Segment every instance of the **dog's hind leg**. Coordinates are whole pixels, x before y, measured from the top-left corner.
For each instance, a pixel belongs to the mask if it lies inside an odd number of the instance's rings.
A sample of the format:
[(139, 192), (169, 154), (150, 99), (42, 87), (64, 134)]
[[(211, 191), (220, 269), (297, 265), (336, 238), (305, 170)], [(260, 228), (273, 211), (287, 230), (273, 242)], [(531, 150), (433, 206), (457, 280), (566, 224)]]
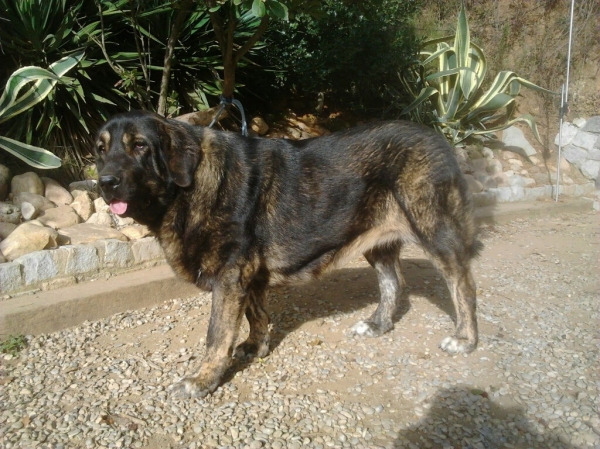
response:
[(269, 317), (266, 308), (267, 297), (266, 290), (263, 286), (255, 285), (250, 291), (248, 295), (248, 300), (245, 313), (247, 319), (249, 323), (250, 330), (248, 338), (235, 349), (235, 358), (242, 358), (263, 357), (267, 355), (269, 351), (269, 343), (270, 339), (268, 326), (269, 324)]
[(478, 342), (478, 333), (476, 313), (476, 286), (471, 271), (470, 265), (471, 255), (464, 249), (468, 246), (456, 244), (459, 240), (457, 232), (453, 238), (446, 233), (445, 238), (436, 240), (433, 246), (427, 250), (432, 260), (442, 273), (447, 283), (456, 312), (456, 323), (454, 335), (444, 338), (440, 344), (441, 349), (451, 354), (472, 352), (476, 347)]
[(380, 292), (380, 301), (376, 310), (369, 319), (360, 322), (353, 326), (351, 330), (354, 335), (363, 335), (371, 337), (377, 337), (393, 329), (393, 317), (398, 307), (399, 299), (405, 286), (405, 282), (401, 272), (400, 259), (401, 242), (394, 242), (381, 247), (374, 248), (365, 253), (364, 256), (371, 265), (376, 270), (377, 274)]

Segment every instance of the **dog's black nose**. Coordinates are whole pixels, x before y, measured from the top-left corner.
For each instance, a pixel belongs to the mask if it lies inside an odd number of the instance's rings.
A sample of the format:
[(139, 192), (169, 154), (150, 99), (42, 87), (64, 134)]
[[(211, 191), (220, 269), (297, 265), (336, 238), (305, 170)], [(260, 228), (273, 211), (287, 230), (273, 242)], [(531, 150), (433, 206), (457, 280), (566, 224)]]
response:
[(99, 177), (99, 184), (101, 188), (105, 188), (106, 187), (110, 188), (114, 188), (120, 184), (120, 178), (113, 175), (105, 175)]

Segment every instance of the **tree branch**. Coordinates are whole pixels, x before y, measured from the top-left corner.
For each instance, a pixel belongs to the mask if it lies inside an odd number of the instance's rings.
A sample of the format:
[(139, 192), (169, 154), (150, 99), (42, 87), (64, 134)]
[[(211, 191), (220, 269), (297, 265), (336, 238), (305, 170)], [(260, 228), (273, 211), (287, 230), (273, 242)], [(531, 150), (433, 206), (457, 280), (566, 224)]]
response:
[(267, 30), (269, 22), (269, 16), (264, 16), (261, 20), (259, 26), (253, 35), (246, 41), (242, 47), (236, 51), (234, 57), (234, 61), (236, 65), (243, 56), (256, 44), (258, 40), (264, 33)]

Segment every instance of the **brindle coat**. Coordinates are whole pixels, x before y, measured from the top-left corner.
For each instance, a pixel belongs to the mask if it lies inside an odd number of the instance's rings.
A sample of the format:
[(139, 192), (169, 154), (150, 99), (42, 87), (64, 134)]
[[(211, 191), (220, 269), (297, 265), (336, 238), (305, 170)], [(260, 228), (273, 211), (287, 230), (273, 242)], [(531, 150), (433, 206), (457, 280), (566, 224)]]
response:
[(99, 130), (96, 148), (99, 183), (105, 200), (124, 215), (149, 226), (158, 237), (170, 265), (177, 274), (213, 294), (206, 355), (196, 376), (182, 380), (173, 387), (181, 395), (202, 396), (216, 390), (230, 364), (243, 314), (251, 325), (248, 339), (235, 350), (236, 357), (266, 355), (269, 349), (268, 316), (266, 309), (266, 288), (272, 284), (313, 279), (355, 254), (363, 254), (377, 272), (381, 296), (379, 306), (370, 318), (352, 327), (355, 334), (377, 337), (393, 328), (393, 318), (404, 283), (399, 256), (403, 243), (417, 242), (446, 278), (456, 310), (456, 333), (444, 339), (440, 347), (448, 353), (470, 352), (477, 346), (476, 290), (469, 264), (480, 249), (475, 230), (471, 200), (450, 145), (434, 131), (409, 122), (378, 122), (317, 138), (299, 141), (251, 138), (168, 120), (150, 112), (131, 112), (113, 117)]

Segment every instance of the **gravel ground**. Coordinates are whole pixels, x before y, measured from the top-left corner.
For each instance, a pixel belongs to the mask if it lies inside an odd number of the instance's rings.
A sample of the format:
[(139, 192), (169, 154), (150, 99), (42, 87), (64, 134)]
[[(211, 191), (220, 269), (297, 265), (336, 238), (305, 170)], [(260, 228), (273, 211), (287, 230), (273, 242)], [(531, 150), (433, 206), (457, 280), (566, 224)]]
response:
[(409, 287), (408, 300), (393, 331), (378, 339), (349, 337), (348, 328), (374, 311), (377, 285), (375, 273), (360, 259), (317, 283), (274, 290), (271, 294), (273, 350), (268, 357), (232, 370), (229, 381), (208, 398), (184, 401), (171, 398), (166, 388), (175, 380), (194, 371), (201, 359), (210, 306), (209, 295), (167, 300), (162, 306), (120, 314), (56, 333), (29, 337), (29, 347), (16, 357), (5, 356), (0, 369), (0, 448), (301, 448), (577, 448), (600, 447), (599, 388), (599, 228), (596, 214), (580, 214), (540, 220), (521, 220), (481, 231), (486, 250), (474, 266), (479, 298), (480, 346), (472, 355), (451, 357), (442, 353), (436, 346), (453, 328), (449, 295), (441, 277), (416, 247), (407, 249), (403, 265)]

